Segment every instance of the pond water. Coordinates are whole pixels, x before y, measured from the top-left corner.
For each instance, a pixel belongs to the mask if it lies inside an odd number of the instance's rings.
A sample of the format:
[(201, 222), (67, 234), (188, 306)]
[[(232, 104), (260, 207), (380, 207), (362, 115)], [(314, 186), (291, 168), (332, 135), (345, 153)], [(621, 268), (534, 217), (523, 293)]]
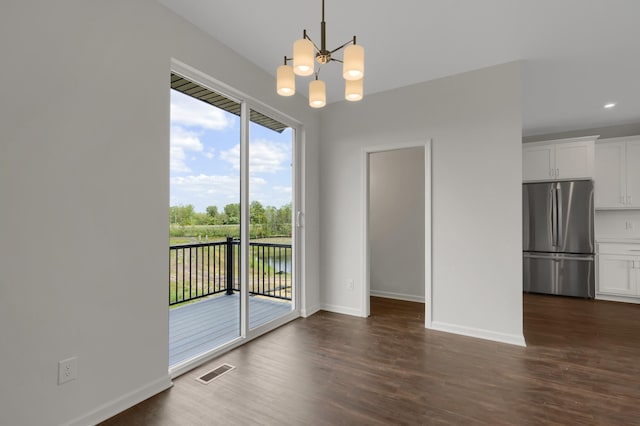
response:
[(276, 271), (276, 273), (292, 273), (292, 263), (291, 254), (287, 253), (286, 257), (283, 250), (281, 257), (276, 254), (267, 258), (267, 264)]

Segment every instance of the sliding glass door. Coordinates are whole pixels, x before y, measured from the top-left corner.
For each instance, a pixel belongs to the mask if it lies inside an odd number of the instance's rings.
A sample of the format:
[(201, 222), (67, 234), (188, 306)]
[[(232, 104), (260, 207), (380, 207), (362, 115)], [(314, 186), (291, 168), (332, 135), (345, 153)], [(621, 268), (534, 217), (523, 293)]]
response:
[(252, 108), (246, 100), (231, 96), (208, 82), (175, 71), (171, 76), (170, 228), (169, 271), (169, 365), (173, 369), (195, 362), (231, 345), (235, 345), (282, 322), (297, 312), (295, 276), (296, 247), (295, 206), (295, 130), (280, 119), (274, 118), (275, 113), (264, 113), (265, 108)]

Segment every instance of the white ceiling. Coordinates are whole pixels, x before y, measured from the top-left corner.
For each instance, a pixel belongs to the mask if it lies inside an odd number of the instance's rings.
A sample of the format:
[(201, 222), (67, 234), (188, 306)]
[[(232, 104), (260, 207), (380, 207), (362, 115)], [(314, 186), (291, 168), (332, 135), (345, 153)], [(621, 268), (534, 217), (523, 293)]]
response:
[[(332, 49), (347, 41), (355, 34), (365, 50), (365, 95), (515, 60), (523, 60), (523, 134), (530, 135), (640, 122), (640, 0), (401, 0), (383, 1), (357, 0), (326, 0), (327, 48)], [(157, 0), (274, 76), (285, 55), (291, 56), (293, 40), (301, 37), (303, 29), (307, 29), (313, 40), (320, 43), (321, 0), (282, 0), (260, 1), (236, 0)], [(342, 101), (344, 88), (340, 64), (334, 63), (323, 68), (322, 77), (327, 83), (328, 102)], [(305, 94), (309, 78), (297, 78), (298, 92)], [(617, 101), (618, 107), (605, 111), (603, 104)]]

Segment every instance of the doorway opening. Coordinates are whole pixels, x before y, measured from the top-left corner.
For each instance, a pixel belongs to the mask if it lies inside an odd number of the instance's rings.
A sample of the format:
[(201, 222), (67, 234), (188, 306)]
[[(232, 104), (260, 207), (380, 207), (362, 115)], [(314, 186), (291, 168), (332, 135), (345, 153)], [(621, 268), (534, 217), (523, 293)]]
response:
[[(378, 315), (393, 309), (420, 310), (425, 316), (425, 325), (430, 327), (431, 296), (431, 195), (430, 141), (400, 146), (365, 149), (366, 190), (365, 211), (365, 292), (364, 297), (365, 315)], [(424, 308), (416, 304), (424, 304)]]

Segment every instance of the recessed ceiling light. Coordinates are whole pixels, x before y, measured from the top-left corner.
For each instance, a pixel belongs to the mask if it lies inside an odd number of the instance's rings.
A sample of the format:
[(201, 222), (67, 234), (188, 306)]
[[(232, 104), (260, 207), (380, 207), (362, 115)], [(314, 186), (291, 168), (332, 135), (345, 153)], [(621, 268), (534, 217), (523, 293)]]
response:
[(607, 109), (611, 109), (615, 107), (616, 105), (616, 103), (608, 103), (604, 105), (604, 108)]

